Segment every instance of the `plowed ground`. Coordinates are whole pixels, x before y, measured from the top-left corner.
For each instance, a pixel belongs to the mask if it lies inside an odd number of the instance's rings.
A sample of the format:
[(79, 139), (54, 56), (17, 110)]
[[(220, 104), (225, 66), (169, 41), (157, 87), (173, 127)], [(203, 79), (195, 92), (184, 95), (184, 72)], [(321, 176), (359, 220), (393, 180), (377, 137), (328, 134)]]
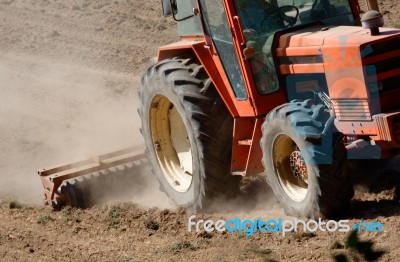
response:
[[(93, 208), (82, 210), (67, 208), (57, 212), (41, 205), (41, 185), (35, 171), (39, 168), (129, 146), (142, 144), (136, 110), (138, 103), (136, 95), (139, 79), (156, 53), (158, 47), (178, 40), (174, 21), (161, 16), (159, 1), (119, 0), (115, 1), (99, 0), (0, 0), (0, 254), (1, 261), (223, 261), (325, 261), (340, 253), (350, 254), (351, 250), (346, 246), (346, 233), (291, 233), (284, 238), (278, 234), (255, 233), (251, 238), (238, 233), (212, 234), (187, 232), (187, 219), (191, 214), (172, 205), (158, 189), (157, 183), (148, 170), (136, 175), (136, 180), (128, 194), (117, 193)], [(360, 186), (347, 219), (352, 223), (363, 221), (379, 221), (384, 224), (384, 233), (361, 233), (360, 239), (375, 241), (374, 249), (386, 251), (381, 261), (397, 261), (400, 255), (399, 229), (400, 225), (400, 208), (392, 185), (393, 171), (387, 172), (382, 168), (374, 169), (364, 165), (364, 169), (357, 169), (357, 173), (369, 184)], [(199, 216), (199, 218), (230, 219), (238, 216), (252, 219), (284, 217), (283, 211), (274, 201), (266, 186), (262, 182), (249, 185), (257, 188), (229, 202), (217, 203), (219, 212)], [(388, 26), (400, 26), (400, 3), (396, 0), (383, 0), (379, 2)], [(397, 170), (397, 158), (384, 165), (386, 169)], [(383, 175), (376, 179), (378, 171)]]

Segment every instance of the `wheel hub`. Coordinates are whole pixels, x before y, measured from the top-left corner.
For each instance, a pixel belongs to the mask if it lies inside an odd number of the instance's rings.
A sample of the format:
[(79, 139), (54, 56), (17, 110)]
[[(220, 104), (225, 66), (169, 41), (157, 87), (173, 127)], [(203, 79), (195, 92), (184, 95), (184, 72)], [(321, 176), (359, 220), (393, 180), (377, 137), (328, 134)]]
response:
[(293, 151), (290, 156), (290, 166), (293, 173), (295, 177), (302, 180), (303, 181), (307, 182), (307, 168), (304, 160), (302, 156), (300, 151), (296, 150), (297, 151)]
[(154, 97), (151, 103), (150, 119), (150, 127), (155, 153), (163, 175), (165, 179), (174, 190), (181, 193), (188, 191), (192, 183), (193, 175), (193, 159), (191, 147), (188, 134), (182, 117), (175, 106), (166, 96), (159, 94)]
[(306, 164), (303, 158), (300, 150), (296, 143), (288, 135), (281, 134), (276, 137), (273, 143), (273, 161), (275, 172), (281, 187), (288, 197), (294, 201), (300, 202), (306, 198), (308, 190), (308, 178)]

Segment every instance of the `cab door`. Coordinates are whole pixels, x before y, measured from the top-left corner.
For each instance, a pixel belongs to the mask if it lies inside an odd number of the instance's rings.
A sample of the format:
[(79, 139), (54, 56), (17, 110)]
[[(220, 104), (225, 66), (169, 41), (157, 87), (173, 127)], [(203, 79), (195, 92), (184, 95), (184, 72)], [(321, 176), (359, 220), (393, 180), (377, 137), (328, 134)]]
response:
[[(242, 26), (236, 9), (237, 3), (231, 0), (198, 0), (201, 7), (205, 34), (207, 43), (212, 53), (215, 64), (221, 66), (225, 73), (227, 81), (231, 87), (230, 93), (240, 117), (250, 117), (263, 116), (275, 107), (286, 102), (286, 97), (282, 89), (277, 88), (273, 91), (264, 92), (257, 89), (252, 68), (251, 59), (246, 58), (244, 54), (246, 47), (246, 41)], [(271, 68), (276, 67), (273, 64)]]
[(224, 2), (221, 0), (199, 0), (201, 7), (201, 9), (207, 46), (212, 54), (214, 62), (218, 67), (222, 68), (225, 73), (224, 80), (231, 87), (228, 91), (240, 116), (254, 116), (255, 113), (246, 87), (246, 83), (238, 55), (236, 45), (237, 41), (234, 39), (238, 36), (232, 35), (232, 27), (229, 22), (228, 16)]

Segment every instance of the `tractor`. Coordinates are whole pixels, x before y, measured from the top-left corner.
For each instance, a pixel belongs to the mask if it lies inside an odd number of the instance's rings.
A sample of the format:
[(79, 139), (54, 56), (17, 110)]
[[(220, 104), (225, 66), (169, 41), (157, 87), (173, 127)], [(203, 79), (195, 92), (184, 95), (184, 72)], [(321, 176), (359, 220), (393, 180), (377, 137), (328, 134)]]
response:
[(238, 195), (240, 179), (263, 173), (276, 198), (287, 214), (298, 217), (321, 218), (338, 217), (348, 210), (354, 191), (348, 165), (349, 161), (360, 159), (382, 159), (398, 154), (400, 147), (400, 51), (397, 46), (400, 41), (400, 30), (383, 27), (383, 16), (379, 13), (376, 0), (369, 0), (370, 10), (361, 16), (358, 0), (161, 0), (163, 15), (176, 20), (180, 41), (159, 48), (158, 55), (143, 77), (139, 93), (141, 103), (138, 109), (142, 125), (141, 130), (145, 143), (145, 152), (133, 153), (129, 150), (100, 157), (94, 163), (85, 161), (78, 164), (78, 171), (65, 172), (74, 165), (39, 170), (45, 190), (45, 202), (56, 204), (64, 203), (77, 205), (85, 190), (66, 180), (132, 161), (140, 161), (146, 157), (164, 192), (178, 205), (196, 211), (205, 210), (217, 197), (232, 198)]
[(176, 20), (181, 41), (159, 48), (156, 64), (151, 66), (143, 77), (140, 91), (142, 130), (149, 160), (163, 190), (178, 205), (198, 210), (204, 209), (215, 198), (221, 196), (232, 197), (237, 192), (238, 182), (242, 176), (252, 176), (265, 172), (268, 184), (287, 214), (303, 217), (335, 217), (347, 211), (354, 193), (347, 163), (351, 159), (378, 159), (396, 154), (400, 145), (400, 115), (398, 99), (400, 95), (400, 52), (397, 46), (400, 40), (400, 30), (384, 28), (382, 15), (377, 11), (368, 11), (360, 20), (360, 7), (356, 0), (200, 0), (196, 1), (162, 0), (163, 16), (171, 16)]

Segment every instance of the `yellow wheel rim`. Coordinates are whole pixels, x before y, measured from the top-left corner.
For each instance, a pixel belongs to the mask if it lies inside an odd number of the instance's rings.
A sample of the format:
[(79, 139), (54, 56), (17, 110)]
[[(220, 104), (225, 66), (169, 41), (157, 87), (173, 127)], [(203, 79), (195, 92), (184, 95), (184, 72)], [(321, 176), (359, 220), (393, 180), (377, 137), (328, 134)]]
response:
[(156, 95), (151, 102), (150, 117), (150, 127), (153, 145), (160, 167), (165, 178), (174, 189), (179, 192), (186, 192), (190, 187), (193, 177), (193, 157), (190, 142), (187, 131), (182, 118), (180, 114), (172, 102), (166, 97), (162, 95)]

